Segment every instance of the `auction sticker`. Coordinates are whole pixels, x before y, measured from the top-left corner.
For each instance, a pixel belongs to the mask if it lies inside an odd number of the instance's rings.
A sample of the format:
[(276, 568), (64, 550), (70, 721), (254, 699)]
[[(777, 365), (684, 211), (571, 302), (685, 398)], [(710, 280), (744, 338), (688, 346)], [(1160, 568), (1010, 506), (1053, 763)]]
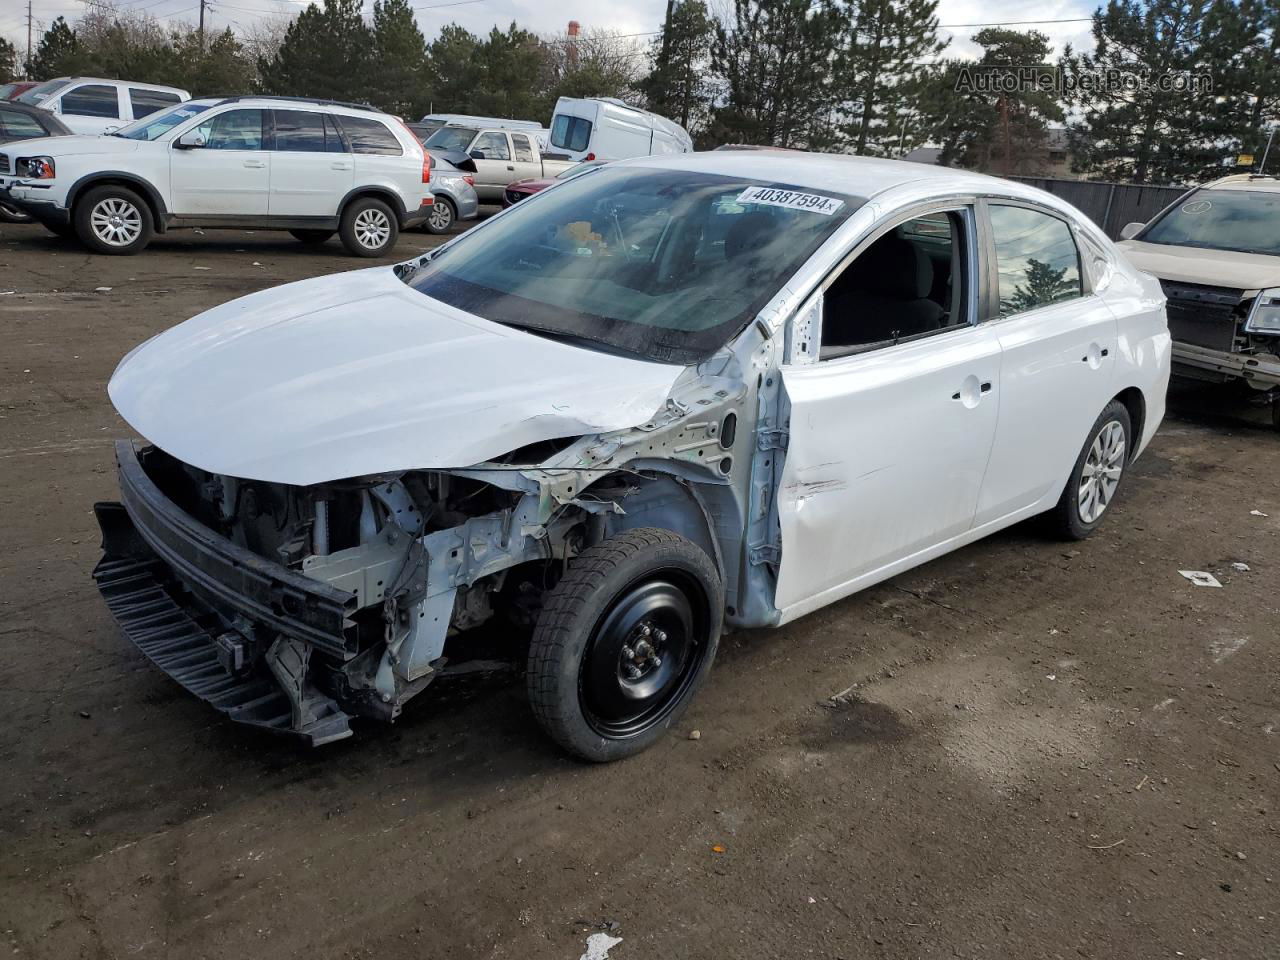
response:
[(1212, 201), (1201, 199), (1184, 204), (1182, 208), (1182, 212), (1192, 215), (1200, 214), (1206, 212), (1212, 208)]
[(843, 207), (845, 201), (825, 196), (771, 187), (750, 187), (737, 197), (737, 204), (759, 204), (776, 206), (816, 213), (828, 216), (835, 214)]

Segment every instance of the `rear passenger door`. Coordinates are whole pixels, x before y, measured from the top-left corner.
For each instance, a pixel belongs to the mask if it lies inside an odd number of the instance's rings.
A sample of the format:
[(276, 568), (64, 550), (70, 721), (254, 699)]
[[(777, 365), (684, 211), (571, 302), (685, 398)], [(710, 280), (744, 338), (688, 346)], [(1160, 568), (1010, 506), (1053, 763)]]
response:
[(499, 202), (506, 184), (517, 178), (511, 152), (506, 133), (499, 131), (487, 131), (480, 134), (471, 145), (470, 154), (476, 164), (475, 189), (481, 200), (488, 202)]
[(975, 520), (979, 526), (1033, 506), (1047, 506), (1056, 501), (1095, 419), (1113, 395), (1114, 358), (1117, 345), (1117, 321), (1101, 298), (1092, 291), (1071, 225), (1052, 211), (1016, 201), (991, 198), (984, 204), (991, 238), (986, 254), (989, 280), (997, 291), (992, 297), (992, 316), (986, 323), (998, 333), (1002, 359), (999, 424)]
[(540, 159), (530, 138), (527, 134), (511, 133), (510, 138), (512, 144), (514, 173), (512, 175), (515, 180), (540, 177), (544, 175)]
[(273, 110), (273, 137), (271, 153), (271, 185), (268, 211), (271, 217), (336, 217), (340, 203), (353, 186), (354, 164), (348, 147), (334, 119), (325, 113), (300, 110)]
[(355, 165), (355, 185), (363, 186), (377, 184), (392, 186), (401, 197), (407, 211), (416, 211), (424, 198), (430, 194), (430, 188), (422, 182), (422, 169), (419, 163), (406, 161), (404, 147), (386, 123), (371, 117), (341, 115), (336, 118), (351, 148)]
[(76, 134), (101, 134), (109, 128), (123, 125), (122, 114), (123, 91), (112, 85), (91, 83), (74, 86), (59, 95), (57, 111), (65, 122)]

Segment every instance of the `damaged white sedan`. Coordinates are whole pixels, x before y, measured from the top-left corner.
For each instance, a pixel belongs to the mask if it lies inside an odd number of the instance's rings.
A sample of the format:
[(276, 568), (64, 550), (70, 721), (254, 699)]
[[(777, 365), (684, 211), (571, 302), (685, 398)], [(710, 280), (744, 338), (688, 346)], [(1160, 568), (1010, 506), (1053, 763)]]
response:
[(117, 445), (121, 502), (97, 504), (106, 553), (94, 576), (129, 638), (172, 678), (235, 720), (322, 743), (350, 735), (353, 715), (393, 720), (410, 699), (452, 676), (506, 662), (525, 675), (532, 711), (552, 738), (580, 757), (603, 761), (635, 753), (661, 736), (706, 677), (725, 627), (776, 626), (1022, 519), (1047, 512), (1065, 536), (1086, 537), (1105, 516), (1126, 469), (1160, 424), (1171, 353), (1161, 290), (1070, 205), (1015, 183), (899, 162), (813, 155), (722, 152), (612, 163), (540, 193), (416, 261), (295, 283), (235, 300), (170, 329), (128, 354), (109, 383), (114, 406), (147, 443)]

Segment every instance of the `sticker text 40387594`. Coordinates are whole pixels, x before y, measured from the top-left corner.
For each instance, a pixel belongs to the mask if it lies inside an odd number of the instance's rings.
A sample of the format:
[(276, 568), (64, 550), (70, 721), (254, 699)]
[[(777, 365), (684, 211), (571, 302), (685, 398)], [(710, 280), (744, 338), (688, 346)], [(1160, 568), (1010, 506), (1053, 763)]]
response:
[(778, 206), (829, 216), (839, 211), (844, 206), (844, 201), (826, 196), (771, 187), (749, 187), (736, 198), (739, 204), (758, 204)]

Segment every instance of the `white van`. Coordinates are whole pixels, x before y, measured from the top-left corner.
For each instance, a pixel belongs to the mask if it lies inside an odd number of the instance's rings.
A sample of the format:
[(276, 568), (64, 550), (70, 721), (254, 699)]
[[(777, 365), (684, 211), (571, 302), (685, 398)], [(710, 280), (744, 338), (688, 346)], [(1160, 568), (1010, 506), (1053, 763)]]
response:
[(163, 85), (87, 77), (61, 77), (46, 81), (25, 91), (16, 100), (56, 113), (74, 133), (90, 135), (101, 134), (191, 99), (189, 93), (182, 89)]
[(550, 149), (556, 157), (563, 156), (573, 160), (616, 160), (639, 156), (675, 154), (693, 152), (691, 137), (681, 126), (661, 116), (630, 106), (615, 98), (592, 98), (578, 99), (561, 97), (557, 102), (551, 122)]

